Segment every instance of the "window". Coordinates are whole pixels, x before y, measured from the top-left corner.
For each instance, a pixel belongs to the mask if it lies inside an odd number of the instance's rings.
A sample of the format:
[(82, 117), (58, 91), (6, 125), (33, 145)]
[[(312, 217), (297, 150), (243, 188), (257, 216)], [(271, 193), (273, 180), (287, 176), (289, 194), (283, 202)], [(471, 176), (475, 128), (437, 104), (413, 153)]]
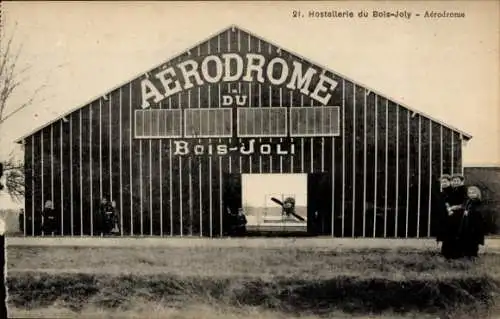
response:
[(287, 136), (287, 108), (283, 107), (254, 107), (250, 108), (238, 108), (238, 137), (267, 137), (272, 136), (276, 137)]
[(205, 109), (199, 108), (201, 109), (185, 109), (185, 137), (189, 137), (193, 138), (200, 137), (232, 137), (232, 112), (231, 108), (215, 108)]
[(335, 106), (325, 106), (321, 107), (291, 107), (291, 117), (290, 124), (291, 128), (290, 133), (291, 136), (339, 136), (339, 108)]
[(166, 109), (150, 109), (146, 110), (135, 110), (135, 138), (176, 138), (182, 136), (181, 117), (181, 110), (175, 109), (176, 110)]

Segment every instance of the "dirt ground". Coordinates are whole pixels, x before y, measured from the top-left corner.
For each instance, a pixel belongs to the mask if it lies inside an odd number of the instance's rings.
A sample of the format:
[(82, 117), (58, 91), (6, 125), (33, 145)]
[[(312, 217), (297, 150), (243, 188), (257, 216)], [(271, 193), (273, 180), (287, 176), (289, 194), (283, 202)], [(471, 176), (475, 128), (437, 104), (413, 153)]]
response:
[[(390, 249), (411, 248), (419, 250), (438, 250), (439, 246), (435, 239), (397, 239), (365, 238), (336, 238), (326, 237), (304, 238), (231, 238), (214, 239), (195, 237), (109, 237), (102, 238), (96, 237), (65, 237), (61, 238), (55, 237), (7, 237), (6, 246), (29, 246), (33, 247), (42, 246), (87, 247), (201, 247), (224, 247), (273, 248), (287, 247), (306, 248), (358, 249), (371, 248)], [(500, 237), (491, 237), (486, 239), (485, 246), (480, 247), (480, 253), (500, 253)]]

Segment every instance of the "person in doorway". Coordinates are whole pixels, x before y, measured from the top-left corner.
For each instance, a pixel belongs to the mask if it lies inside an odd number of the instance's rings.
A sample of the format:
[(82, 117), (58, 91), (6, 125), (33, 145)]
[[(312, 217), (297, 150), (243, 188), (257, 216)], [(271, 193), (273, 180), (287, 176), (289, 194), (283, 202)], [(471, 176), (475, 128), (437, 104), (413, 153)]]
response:
[(232, 230), (233, 235), (237, 236), (241, 236), (245, 235), (246, 231), (246, 227), (247, 221), (246, 217), (243, 212), (243, 208), (239, 208), (237, 212), (233, 218), (234, 222), (233, 227), (233, 232)]
[(316, 210), (314, 213), (313, 217), (314, 217), (313, 221), (314, 223), (314, 227), (315, 235), (318, 235), (322, 234), (322, 230), (321, 215), (319, 210)]
[(464, 257), (472, 259), (478, 257), (479, 246), (484, 245), (485, 231), (483, 216), (479, 208), (481, 203), (481, 192), (479, 188), (475, 186), (471, 186), (467, 188), (467, 200), (464, 209), (464, 218), (462, 226), (461, 239), (461, 245), (464, 253)]
[(45, 236), (46, 235), (50, 235), (57, 234), (58, 232), (58, 215), (51, 200), (47, 200), (45, 203), (44, 208), (42, 212), (42, 228)]
[(223, 227), (224, 235), (229, 236), (231, 236), (233, 231), (233, 226), (235, 223), (235, 215), (236, 215), (232, 209), (228, 206), (226, 208), (226, 214), (224, 214), (223, 219)]

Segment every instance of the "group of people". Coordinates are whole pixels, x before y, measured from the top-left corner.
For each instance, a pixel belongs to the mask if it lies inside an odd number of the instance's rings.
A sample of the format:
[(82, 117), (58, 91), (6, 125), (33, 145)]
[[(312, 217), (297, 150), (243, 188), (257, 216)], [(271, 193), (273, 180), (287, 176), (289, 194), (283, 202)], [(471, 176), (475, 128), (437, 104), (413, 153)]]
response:
[(114, 201), (108, 202), (106, 198), (102, 198), (99, 208), (99, 214), (96, 216), (98, 217), (96, 222), (97, 228), (96, 230), (98, 234), (107, 235), (115, 234), (119, 232), (118, 222), (118, 218), (116, 210), (116, 202)]
[(448, 259), (471, 258), (478, 257), (479, 246), (484, 244), (484, 239), (485, 235), (483, 218), (478, 208), (481, 201), (481, 192), (477, 186), (465, 186), (465, 178), (461, 175), (442, 175), (441, 180), (440, 205), (440, 213), (439, 230), (436, 238), (438, 242), (442, 242), (441, 251), (442, 255)]
[[(61, 235), (61, 212), (56, 208), (51, 200), (47, 200), (44, 205), (44, 208), (40, 214), (34, 216), (35, 220), (31, 222), (31, 216), (27, 215), (27, 224), (29, 225), (33, 222), (35, 234), (40, 234), (41, 232), (45, 235)], [(94, 233), (101, 235), (110, 235), (119, 232), (118, 222), (118, 218), (116, 210), (116, 203), (113, 201), (109, 202), (105, 197), (100, 201), (97, 214), (94, 214), (93, 228), (95, 224)], [(20, 229), (24, 231), (24, 215), (20, 215)]]

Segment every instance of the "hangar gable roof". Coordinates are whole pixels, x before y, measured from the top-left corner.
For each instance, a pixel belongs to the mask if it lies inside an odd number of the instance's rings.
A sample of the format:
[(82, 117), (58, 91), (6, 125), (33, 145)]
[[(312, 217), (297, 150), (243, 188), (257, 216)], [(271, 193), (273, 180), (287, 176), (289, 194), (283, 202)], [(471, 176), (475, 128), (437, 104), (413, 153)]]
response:
[[(394, 103), (412, 112), (430, 120), (462, 135), (465, 140), (472, 139), (471, 135), (438, 119), (434, 118), (389, 97), (357, 81), (353, 80), (348, 77), (319, 64), (309, 60), (301, 55), (282, 49), (280, 45), (256, 35), (235, 25), (231, 25), (230, 27), (226, 28), (203, 40), (198, 42), (190, 48), (181, 52), (176, 56), (172, 57), (169, 61), (177, 58), (184, 54), (191, 51), (201, 44), (210, 40), (230, 30), (235, 31), (240, 30), (259, 40), (272, 45), (304, 62), (311, 64), (338, 77), (350, 82)], [(17, 139), (15, 142), (20, 143), (26, 138), (58, 121), (65, 118), (68, 115), (82, 108), (87, 105), (92, 101), (98, 99), (102, 96), (106, 96), (110, 93), (121, 87), (142, 77), (152, 71), (156, 70), (166, 64), (163, 61), (162, 63), (140, 74), (132, 79), (113, 88), (105, 93), (98, 96), (84, 104), (70, 110), (64, 113), (53, 120), (33, 130), (29, 133)]]

